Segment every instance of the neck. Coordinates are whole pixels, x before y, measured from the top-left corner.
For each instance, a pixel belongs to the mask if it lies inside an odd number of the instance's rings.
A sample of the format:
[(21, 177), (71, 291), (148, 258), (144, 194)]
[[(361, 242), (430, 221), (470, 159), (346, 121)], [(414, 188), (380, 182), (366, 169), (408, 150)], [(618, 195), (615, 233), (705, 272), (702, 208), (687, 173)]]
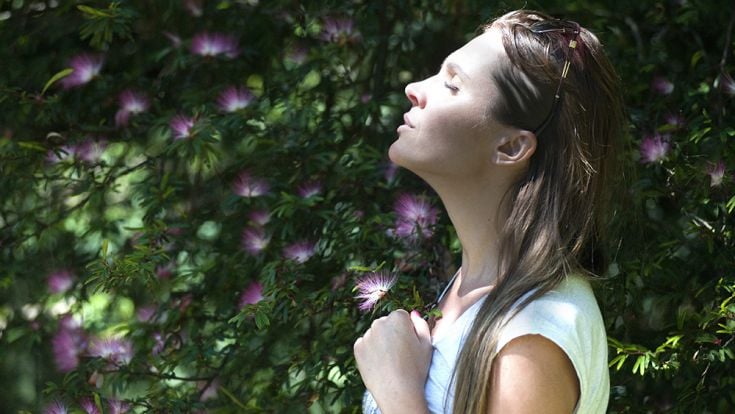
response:
[[(508, 186), (496, 177), (477, 178), (453, 180), (437, 177), (422, 177), (438, 194), (456, 231), (462, 247), (461, 271), (456, 280), (460, 297), (477, 289), (495, 286), (498, 276), (497, 271), (499, 252), (498, 246), (500, 223), (495, 219), (500, 206), (503, 193)], [(503, 221), (504, 215), (499, 214), (498, 218)]]

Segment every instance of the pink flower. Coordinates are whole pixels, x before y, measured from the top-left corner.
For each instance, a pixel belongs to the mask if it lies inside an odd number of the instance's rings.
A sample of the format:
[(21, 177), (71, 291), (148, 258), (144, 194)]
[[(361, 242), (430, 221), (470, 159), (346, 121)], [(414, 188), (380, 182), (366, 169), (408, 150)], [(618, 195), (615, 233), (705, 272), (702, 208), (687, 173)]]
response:
[(86, 414), (102, 414), (100, 410), (97, 406), (93, 399), (90, 397), (85, 397), (80, 401), (80, 405)]
[(260, 226), (264, 226), (266, 224), (270, 221), (270, 214), (268, 210), (265, 209), (253, 210), (249, 215), (249, 219), (256, 224)]
[(109, 414), (122, 414), (128, 412), (130, 409), (130, 404), (119, 400), (114, 399), (110, 399), (108, 402), (109, 410)]
[(69, 413), (67, 408), (62, 402), (58, 400), (54, 400), (54, 401), (47, 405), (44, 409), (44, 414), (65, 414)]
[(661, 95), (668, 95), (672, 93), (674, 89), (674, 84), (669, 81), (669, 80), (665, 78), (660, 76), (656, 76), (652, 81), (651, 86), (654, 91), (655, 92)]
[(239, 309), (242, 309), (245, 305), (256, 304), (263, 299), (263, 294), (262, 296), (263, 288), (260, 282), (254, 281), (249, 284), (241, 293), (239, 301)]
[(678, 129), (679, 128), (683, 127), (685, 124), (685, 119), (680, 114), (674, 113), (670, 113), (665, 116), (665, 122), (669, 125), (674, 127)]
[(319, 181), (311, 180), (313, 181), (308, 181), (300, 185), (297, 190), (298, 195), (303, 198), (308, 198), (320, 194), (322, 190), (322, 185)]
[(359, 278), (355, 288), (358, 294), (354, 297), (362, 301), (357, 307), (364, 312), (372, 309), (385, 295), (395, 284), (397, 280), (397, 275), (384, 271), (379, 272), (371, 272)]
[(66, 316), (59, 322), (59, 327), (51, 342), (52, 346), (52, 351), (57, 369), (61, 372), (69, 372), (75, 369), (79, 363), (79, 357), (85, 350), (87, 343), (87, 339), (85, 334), (78, 323), (70, 316)]
[(247, 107), (252, 101), (254, 97), (250, 90), (244, 87), (240, 88), (232, 86), (222, 92), (218, 97), (217, 102), (220, 109), (225, 112), (231, 113)]
[(104, 60), (102, 56), (84, 53), (72, 57), (67, 65), (74, 71), (72, 73), (61, 80), (61, 86), (65, 89), (69, 89), (83, 85), (91, 81), (94, 77), (98, 75), (103, 65)]
[(250, 198), (260, 196), (268, 193), (270, 186), (264, 179), (255, 178), (247, 171), (242, 171), (233, 183), (233, 190), (237, 195)]
[(667, 154), (670, 149), (669, 135), (663, 135), (656, 133), (653, 135), (644, 137), (640, 146), (640, 159), (642, 163), (653, 163), (662, 160)]
[(88, 414), (101, 414), (101, 412), (94, 401), (91, 397), (85, 397), (80, 401), (80, 405), (84, 411)]
[(148, 305), (139, 307), (136, 313), (136, 315), (139, 321), (144, 322), (150, 322), (156, 314), (156, 306), (152, 305)]
[(187, 117), (183, 115), (175, 115), (170, 122), (170, 127), (172, 130), (175, 140), (190, 138), (191, 136), (191, 129), (194, 127), (195, 121), (193, 117)]
[(432, 206), (426, 198), (409, 194), (402, 194), (398, 198), (394, 206), (394, 210), (397, 215), (395, 226), (394, 234), (398, 237), (407, 239), (411, 241), (416, 241), (421, 236), (428, 238), (432, 236), (433, 232), (432, 227), (436, 224), (438, 217), (438, 210)]
[(265, 230), (260, 227), (249, 227), (243, 230), (241, 238), (241, 245), (243, 249), (252, 255), (256, 255), (266, 248), (270, 241), (270, 237), (266, 235)]
[(710, 176), (711, 180), (711, 187), (721, 186), (725, 173), (725, 165), (723, 161), (720, 161), (716, 164), (711, 164), (707, 166), (706, 172)]
[(723, 72), (719, 75), (718, 80), (719, 86), (724, 93), (730, 96), (735, 96), (735, 80), (728, 74)]
[(133, 350), (132, 343), (128, 340), (121, 338), (111, 338), (101, 339), (97, 338), (91, 341), (89, 352), (91, 356), (103, 358), (118, 366), (123, 365), (127, 365), (131, 360), (133, 356)]
[(196, 35), (192, 38), (191, 49), (192, 53), (202, 56), (213, 56), (224, 55), (229, 58), (235, 58), (238, 54), (238, 40), (233, 36), (228, 34), (203, 32)]
[(95, 140), (89, 138), (75, 145), (74, 151), (76, 158), (85, 162), (92, 164), (96, 163), (100, 161), (105, 150), (107, 144), (105, 139)]
[(66, 270), (60, 270), (50, 273), (47, 277), (47, 285), (50, 292), (55, 293), (63, 293), (69, 290), (73, 285), (73, 275), (70, 271)]
[(351, 43), (360, 40), (360, 33), (354, 29), (354, 21), (347, 17), (328, 17), (324, 19), (323, 30), (321, 34), (321, 38), (326, 41), (342, 45), (346, 43)]
[(309, 260), (309, 258), (315, 254), (315, 250), (316, 244), (308, 241), (299, 241), (284, 248), (283, 253), (286, 258), (292, 260), (296, 261), (298, 263), (303, 263)]
[(119, 102), (120, 108), (116, 114), (115, 118), (116, 126), (127, 126), (130, 116), (144, 112), (148, 110), (150, 103), (148, 99), (144, 94), (132, 91), (133, 90), (124, 90), (119, 97)]

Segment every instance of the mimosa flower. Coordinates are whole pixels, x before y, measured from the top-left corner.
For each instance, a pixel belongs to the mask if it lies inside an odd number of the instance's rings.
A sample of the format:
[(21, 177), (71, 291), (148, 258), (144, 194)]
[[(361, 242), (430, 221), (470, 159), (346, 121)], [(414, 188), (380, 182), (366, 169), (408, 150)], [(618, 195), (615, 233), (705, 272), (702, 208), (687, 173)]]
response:
[(95, 163), (100, 161), (105, 150), (107, 143), (105, 139), (95, 140), (89, 138), (75, 145), (73, 151), (76, 158), (89, 163)]
[(659, 94), (664, 95), (668, 95), (672, 93), (674, 89), (674, 84), (669, 81), (669, 80), (665, 78), (660, 76), (656, 76), (652, 81), (651, 86), (654, 91)]
[(254, 223), (260, 226), (264, 226), (266, 224), (270, 221), (270, 214), (268, 210), (264, 209), (258, 209), (260, 210), (255, 210), (250, 213), (248, 217)]
[(735, 81), (729, 74), (725, 73), (721, 73), (718, 78), (719, 86), (724, 93), (730, 96), (735, 96)]
[(308, 181), (299, 186), (297, 190), (298, 195), (303, 198), (308, 198), (312, 196), (320, 194), (322, 190), (322, 185), (319, 181), (315, 181), (311, 180), (313, 181)]
[(60, 321), (58, 330), (52, 339), (52, 351), (56, 367), (61, 372), (69, 372), (75, 369), (80, 362), (79, 357), (85, 349), (87, 344), (87, 339), (84, 332), (76, 321), (68, 315)]
[(240, 88), (232, 86), (222, 92), (217, 99), (217, 103), (220, 109), (225, 112), (235, 112), (248, 106), (254, 98), (254, 95), (245, 87)]
[(91, 81), (94, 77), (98, 75), (103, 65), (104, 60), (102, 56), (85, 53), (82, 53), (71, 58), (68, 65), (74, 71), (59, 82), (64, 89), (69, 89), (83, 85)]
[(229, 58), (235, 58), (238, 54), (238, 40), (233, 36), (228, 34), (203, 32), (196, 35), (192, 38), (191, 49), (192, 53), (202, 56), (213, 56), (224, 55)]
[(359, 32), (354, 29), (354, 22), (352, 19), (345, 17), (325, 17), (321, 37), (323, 40), (335, 43), (342, 44), (359, 40), (360, 36)]
[(426, 198), (409, 194), (402, 194), (398, 198), (394, 206), (394, 210), (397, 215), (394, 232), (396, 236), (414, 241), (418, 240), (420, 234), (427, 239), (432, 236), (433, 232), (432, 227), (436, 224), (438, 217), (438, 210), (432, 206)]
[(47, 277), (47, 285), (50, 292), (55, 293), (63, 293), (69, 290), (73, 285), (73, 274), (67, 270), (61, 270), (50, 273)]
[(315, 254), (315, 250), (316, 244), (308, 241), (299, 241), (284, 248), (283, 253), (285, 258), (296, 261), (298, 263), (303, 263), (309, 260), (309, 258)]
[(393, 162), (389, 160), (384, 166), (383, 169), (384, 177), (389, 184), (394, 182), (396, 174), (398, 169), (398, 165)]
[(671, 113), (666, 115), (664, 119), (667, 124), (676, 128), (680, 128), (684, 126), (685, 124), (685, 119), (679, 114)]
[(241, 293), (239, 301), (239, 309), (242, 309), (245, 305), (256, 304), (263, 299), (263, 294), (262, 296), (263, 288), (259, 282), (255, 281), (249, 284)]
[(60, 401), (59, 400), (55, 400), (45, 407), (43, 413), (46, 414), (67, 414), (68, 410), (66, 406)]
[(133, 354), (133, 347), (131, 341), (121, 338), (112, 338), (100, 339), (98, 338), (93, 340), (90, 345), (89, 353), (91, 356), (103, 358), (118, 366), (122, 365), (126, 365), (132, 360)]
[(706, 172), (710, 176), (711, 182), (711, 187), (721, 186), (725, 173), (725, 165), (723, 161), (720, 161), (716, 164), (711, 164), (707, 166)]
[(256, 255), (266, 248), (271, 238), (267, 236), (264, 229), (259, 227), (256, 228), (250, 227), (243, 230), (241, 238), (241, 245), (243, 249), (252, 255)]
[(142, 113), (148, 110), (150, 103), (148, 99), (144, 94), (129, 90), (124, 90), (119, 97), (119, 102), (120, 108), (116, 114), (115, 118), (116, 126), (127, 126), (130, 116), (135, 114)]
[(653, 163), (662, 160), (667, 154), (670, 149), (669, 136), (656, 133), (655, 135), (643, 137), (640, 147), (640, 159), (642, 163)]
[(395, 284), (397, 280), (397, 275), (384, 271), (379, 272), (371, 272), (361, 277), (358, 281), (356, 285), (357, 294), (355, 298), (362, 301), (357, 307), (364, 312), (371, 310), (387, 293)]
[(252, 177), (248, 171), (242, 171), (232, 185), (234, 193), (240, 196), (249, 198), (263, 195), (269, 192), (270, 187), (268, 183), (263, 179)]
[(128, 412), (130, 409), (130, 404), (119, 400), (111, 399), (108, 402), (109, 414), (122, 414)]
[(175, 140), (184, 139), (191, 137), (191, 130), (194, 126), (195, 123), (194, 118), (181, 115), (175, 115), (170, 122), (170, 128), (172, 129), (173, 135)]
[(80, 401), (80, 405), (86, 414), (102, 414), (94, 401), (91, 397), (85, 397)]

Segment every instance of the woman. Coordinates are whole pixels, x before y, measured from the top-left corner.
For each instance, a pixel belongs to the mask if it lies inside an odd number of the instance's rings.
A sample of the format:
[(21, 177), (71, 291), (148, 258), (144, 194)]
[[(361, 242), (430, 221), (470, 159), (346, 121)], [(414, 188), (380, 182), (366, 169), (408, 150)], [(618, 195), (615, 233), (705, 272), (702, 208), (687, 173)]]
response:
[(432, 328), (415, 312), (397, 311), (375, 321), (354, 346), (357, 365), (367, 389), (363, 404), (363, 412), (402, 413), (448, 412), (461, 413), (605, 413), (609, 392), (606, 337), (602, 318), (587, 278), (602, 273), (606, 265), (600, 253), (612, 173), (623, 124), (618, 79), (595, 35), (573, 22), (556, 20), (540, 12), (518, 11), (506, 14), (483, 28), (484, 32), (448, 56), (437, 75), (405, 87), (411, 106), (388, 153), (392, 161), (422, 177), (438, 193), (458, 234), (463, 249), (461, 266), (438, 301), (442, 316)]

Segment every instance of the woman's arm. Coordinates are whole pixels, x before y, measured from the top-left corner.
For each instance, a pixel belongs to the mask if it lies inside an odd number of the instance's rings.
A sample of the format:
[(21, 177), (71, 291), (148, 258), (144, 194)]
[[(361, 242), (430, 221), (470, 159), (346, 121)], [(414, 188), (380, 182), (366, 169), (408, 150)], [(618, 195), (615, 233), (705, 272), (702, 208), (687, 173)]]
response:
[(424, 395), (424, 390), (432, 355), (430, 331), (427, 323), (416, 313), (409, 314), (403, 310), (398, 310), (385, 317), (375, 320), (366, 334), (354, 343), (354, 353), (363, 382), (374, 398), (383, 414), (420, 414), (429, 413)]
[(490, 398), (488, 414), (529, 414), (533, 413), (568, 414), (573, 413), (580, 395), (579, 383), (575, 369), (564, 351), (552, 341), (540, 335), (524, 335), (513, 340), (503, 347), (493, 363)]

